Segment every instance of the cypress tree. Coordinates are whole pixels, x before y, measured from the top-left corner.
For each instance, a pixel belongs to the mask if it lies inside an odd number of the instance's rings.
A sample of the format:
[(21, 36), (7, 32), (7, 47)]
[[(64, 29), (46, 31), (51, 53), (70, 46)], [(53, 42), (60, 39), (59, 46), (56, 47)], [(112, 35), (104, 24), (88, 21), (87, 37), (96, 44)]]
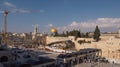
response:
[(100, 40), (99, 36), (100, 38), (100, 31), (97, 25), (94, 32), (94, 36), (93, 37), (95, 41), (99, 41)]
[(85, 37), (88, 38), (89, 38), (89, 33), (87, 31)]

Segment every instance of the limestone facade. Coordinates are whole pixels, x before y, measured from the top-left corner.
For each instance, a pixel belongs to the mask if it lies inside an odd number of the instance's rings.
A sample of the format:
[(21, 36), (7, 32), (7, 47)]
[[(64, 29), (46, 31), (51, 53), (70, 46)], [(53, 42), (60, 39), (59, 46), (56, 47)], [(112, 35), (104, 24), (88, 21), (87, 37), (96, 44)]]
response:
[[(49, 43), (58, 41), (71, 40), (75, 43), (75, 47), (77, 50), (85, 48), (97, 48), (102, 50), (102, 56), (107, 58), (110, 59), (120, 60), (120, 38), (115, 36), (109, 36), (111, 35), (107, 36), (103, 36), (99, 37), (102, 39), (100, 41), (96, 42), (92, 39), (94, 38), (77, 38), (77, 40), (74, 39), (76, 38), (72, 36), (68, 37), (47, 37), (47, 44), (49, 44)], [(89, 41), (92, 43), (85, 43), (79, 44), (78, 41), (81, 40)]]
[[(76, 42), (75, 41), (76, 45), (75, 43), (76, 47), (77, 50), (84, 48), (98, 48), (102, 50), (102, 56), (108, 58), (109, 59), (113, 59), (118, 60), (119, 59), (120, 61), (120, 38), (117, 38), (113, 36), (108, 36), (110, 37), (106, 36), (108, 37), (101, 38), (101, 41), (97, 42), (92, 41), (92, 38), (91, 41), (90, 39), (91, 43), (86, 43), (80, 44)], [(86, 40), (88, 40), (87, 38)]]

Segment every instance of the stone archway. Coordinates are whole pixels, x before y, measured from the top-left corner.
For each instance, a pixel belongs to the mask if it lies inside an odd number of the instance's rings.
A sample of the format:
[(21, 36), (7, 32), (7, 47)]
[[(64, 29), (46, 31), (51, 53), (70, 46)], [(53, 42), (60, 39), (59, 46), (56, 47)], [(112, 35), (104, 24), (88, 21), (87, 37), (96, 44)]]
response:
[(7, 56), (3, 56), (1, 57), (0, 58), (0, 62), (7, 62), (8, 61), (8, 57)]

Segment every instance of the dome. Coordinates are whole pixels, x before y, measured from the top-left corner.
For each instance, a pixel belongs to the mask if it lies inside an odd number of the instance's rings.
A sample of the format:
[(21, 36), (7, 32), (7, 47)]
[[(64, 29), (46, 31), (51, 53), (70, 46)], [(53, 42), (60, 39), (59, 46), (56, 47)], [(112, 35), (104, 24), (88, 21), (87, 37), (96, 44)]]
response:
[(51, 31), (53, 33), (57, 32), (58, 31), (54, 28), (52, 28)]

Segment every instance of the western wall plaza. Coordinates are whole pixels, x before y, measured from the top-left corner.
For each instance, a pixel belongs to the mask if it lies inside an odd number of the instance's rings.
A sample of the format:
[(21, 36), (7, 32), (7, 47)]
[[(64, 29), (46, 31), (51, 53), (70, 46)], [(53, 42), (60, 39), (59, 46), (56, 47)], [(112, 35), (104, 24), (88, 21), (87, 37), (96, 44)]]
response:
[(120, 67), (120, 0), (0, 0), (0, 67)]

